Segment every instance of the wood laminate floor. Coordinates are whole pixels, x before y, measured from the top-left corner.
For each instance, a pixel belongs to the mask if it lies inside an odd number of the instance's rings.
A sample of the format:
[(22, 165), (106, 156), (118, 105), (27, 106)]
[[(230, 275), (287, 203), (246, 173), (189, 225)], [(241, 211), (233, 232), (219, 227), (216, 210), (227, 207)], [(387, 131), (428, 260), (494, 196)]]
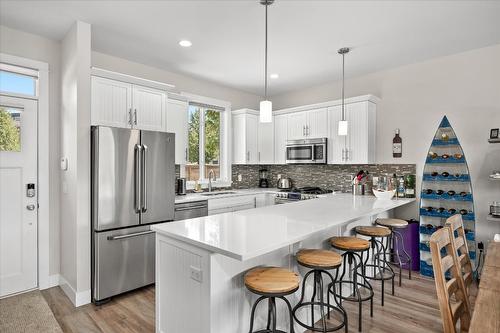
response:
[[(61, 289), (57, 287), (42, 291), (45, 298), (64, 332), (100, 332), (119, 333), (138, 332), (154, 332), (155, 300), (154, 287), (150, 286), (130, 293), (113, 298), (109, 303), (99, 306), (89, 304), (75, 309), (72, 304)], [(380, 285), (378, 281), (372, 284), (375, 290), (374, 309), (374, 318), (369, 317), (369, 303), (365, 302), (363, 306), (363, 332), (372, 333), (422, 333), (443, 332), (435, 288), (434, 281), (416, 274), (410, 282), (405, 276), (402, 287), (396, 287), (394, 296), (390, 295), (390, 284), (386, 282), (386, 295), (384, 308), (380, 304)], [(357, 332), (357, 305), (349, 302), (343, 302), (349, 317), (349, 332)], [(470, 293), (476, 295), (475, 287)]]

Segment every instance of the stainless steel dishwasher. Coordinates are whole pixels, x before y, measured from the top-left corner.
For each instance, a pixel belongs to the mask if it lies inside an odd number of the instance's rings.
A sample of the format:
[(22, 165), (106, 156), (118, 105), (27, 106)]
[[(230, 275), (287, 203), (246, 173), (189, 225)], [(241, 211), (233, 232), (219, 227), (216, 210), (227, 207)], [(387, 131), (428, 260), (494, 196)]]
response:
[(198, 201), (182, 203), (175, 203), (175, 213), (174, 217), (176, 221), (199, 217), (208, 216), (208, 203), (207, 199), (202, 201)]

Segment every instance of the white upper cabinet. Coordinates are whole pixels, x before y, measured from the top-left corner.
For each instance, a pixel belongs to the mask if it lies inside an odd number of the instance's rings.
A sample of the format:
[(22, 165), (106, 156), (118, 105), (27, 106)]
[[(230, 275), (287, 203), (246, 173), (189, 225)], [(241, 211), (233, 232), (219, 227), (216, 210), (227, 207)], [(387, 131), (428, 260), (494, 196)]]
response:
[(245, 109), (233, 112), (232, 116), (233, 134), (233, 164), (258, 164), (258, 116), (250, 113)]
[(91, 119), (93, 125), (101, 125), (117, 127), (131, 127), (133, 119), (132, 116), (132, 86), (131, 84), (99, 77), (92, 77), (91, 84)]
[(338, 136), (337, 132), (338, 128), (338, 123), (341, 118), (341, 104), (328, 108), (329, 118), (329, 130), (330, 132), (328, 144), (328, 164), (364, 164), (375, 163), (376, 135), (375, 131), (376, 127), (376, 104), (370, 101), (363, 101), (346, 104), (346, 119), (348, 122), (348, 136)]
[(186, 101), (169, 98), (168, 100), (166, 114), (166, 128), (167, 132), (175, 133), (175, 164), (181, 164), (183, 165), (187, 163), (188, 135), (188, 102)]
[(258, 122), (258, 160), (259, 164), (274, 164), (274, 127), (273, 123), (264, 123)]
[(288, 140), (304, 139), (311, 138), (323, 138), (328, 136), (328, 113), (327, 108), (320, 108), (311, 110), (292, 113), (288, 114), (288, 129), (287, 134)]
[(133, 94), (134, 124), (134, 128), (155, 131), (165, 131), (166, 127), (166, 93), (162, 91), (155, 89), (134, 85), (133, 88)]
[(288, 125), (287, 136), (288, 140), (304, 139), (306, 136), (307, 112), (300, 112), (292, 113), (288, 115)]
[(274, 164), (286, 164), (286, 147), (288, 123), (288, 115), (284, 114), (285, 115), (278, 115), (274, 116)]
[(109, 79), (94, 76), (92, 77), (91, 106), (91, 123), (94, 125), (103, 125), (117, 127), (133, 128), (157, 131), (165, 131), (166, 127), (166, 93), (160, 90)]
[(270, 164), (274, 163), (274, 128), (273, 123), (260, 123), (257, 111), (248, 109), (234, 110), (232, 114), (233, 134), (233, 163), (238, 164)]

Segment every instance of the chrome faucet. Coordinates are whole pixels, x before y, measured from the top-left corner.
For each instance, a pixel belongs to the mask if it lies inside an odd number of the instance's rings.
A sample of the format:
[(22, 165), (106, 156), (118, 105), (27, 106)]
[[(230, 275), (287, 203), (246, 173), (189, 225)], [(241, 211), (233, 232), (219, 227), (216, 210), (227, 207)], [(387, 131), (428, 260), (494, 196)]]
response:
[(216, 181), (216, 177), (214, 172), (211, 168), (208, 174), (208, 181), (209, 179), (208, 190), (210, 192), (212, 192), (212, 177), (214, 181)]

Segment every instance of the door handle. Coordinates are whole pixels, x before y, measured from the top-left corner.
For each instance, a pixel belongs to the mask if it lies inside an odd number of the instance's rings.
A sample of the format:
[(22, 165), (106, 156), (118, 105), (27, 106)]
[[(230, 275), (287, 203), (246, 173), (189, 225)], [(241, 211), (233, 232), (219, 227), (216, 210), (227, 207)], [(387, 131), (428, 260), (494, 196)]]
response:
[(151, 230), (150, 231), (146, 231), (129, 234), (116, 236), (109, 236), (108, 235), (107, 240), (113, 241), (111, 240), (117, 240), (129, 238), (139, 236), (155, 233), (155, 231)]
[(142, 188), (141, 192), (142, 206), (141, 210), (143, 213), (147, 211), (147, 155), (148, 149), (147, 145), (143, 145), (142, 162), (142, 176), (143, 178), (141, 180), (142, 184)]
[(140, 199), (141, 183), (141, 151), (142, 147), (138, 144), (137, 143), (134, 147), (135, 167), (135, 182), (134, 186), (135, 206), (135, 212), (138, 213), (140, 212), (141, 198)]
[(134, 109), (134, 124), (137, 125), (137, 109)]
[(32, 211), (34, 211), (36, 207), (34, 204), (30, 204), (26, 206), (27, 210)]

